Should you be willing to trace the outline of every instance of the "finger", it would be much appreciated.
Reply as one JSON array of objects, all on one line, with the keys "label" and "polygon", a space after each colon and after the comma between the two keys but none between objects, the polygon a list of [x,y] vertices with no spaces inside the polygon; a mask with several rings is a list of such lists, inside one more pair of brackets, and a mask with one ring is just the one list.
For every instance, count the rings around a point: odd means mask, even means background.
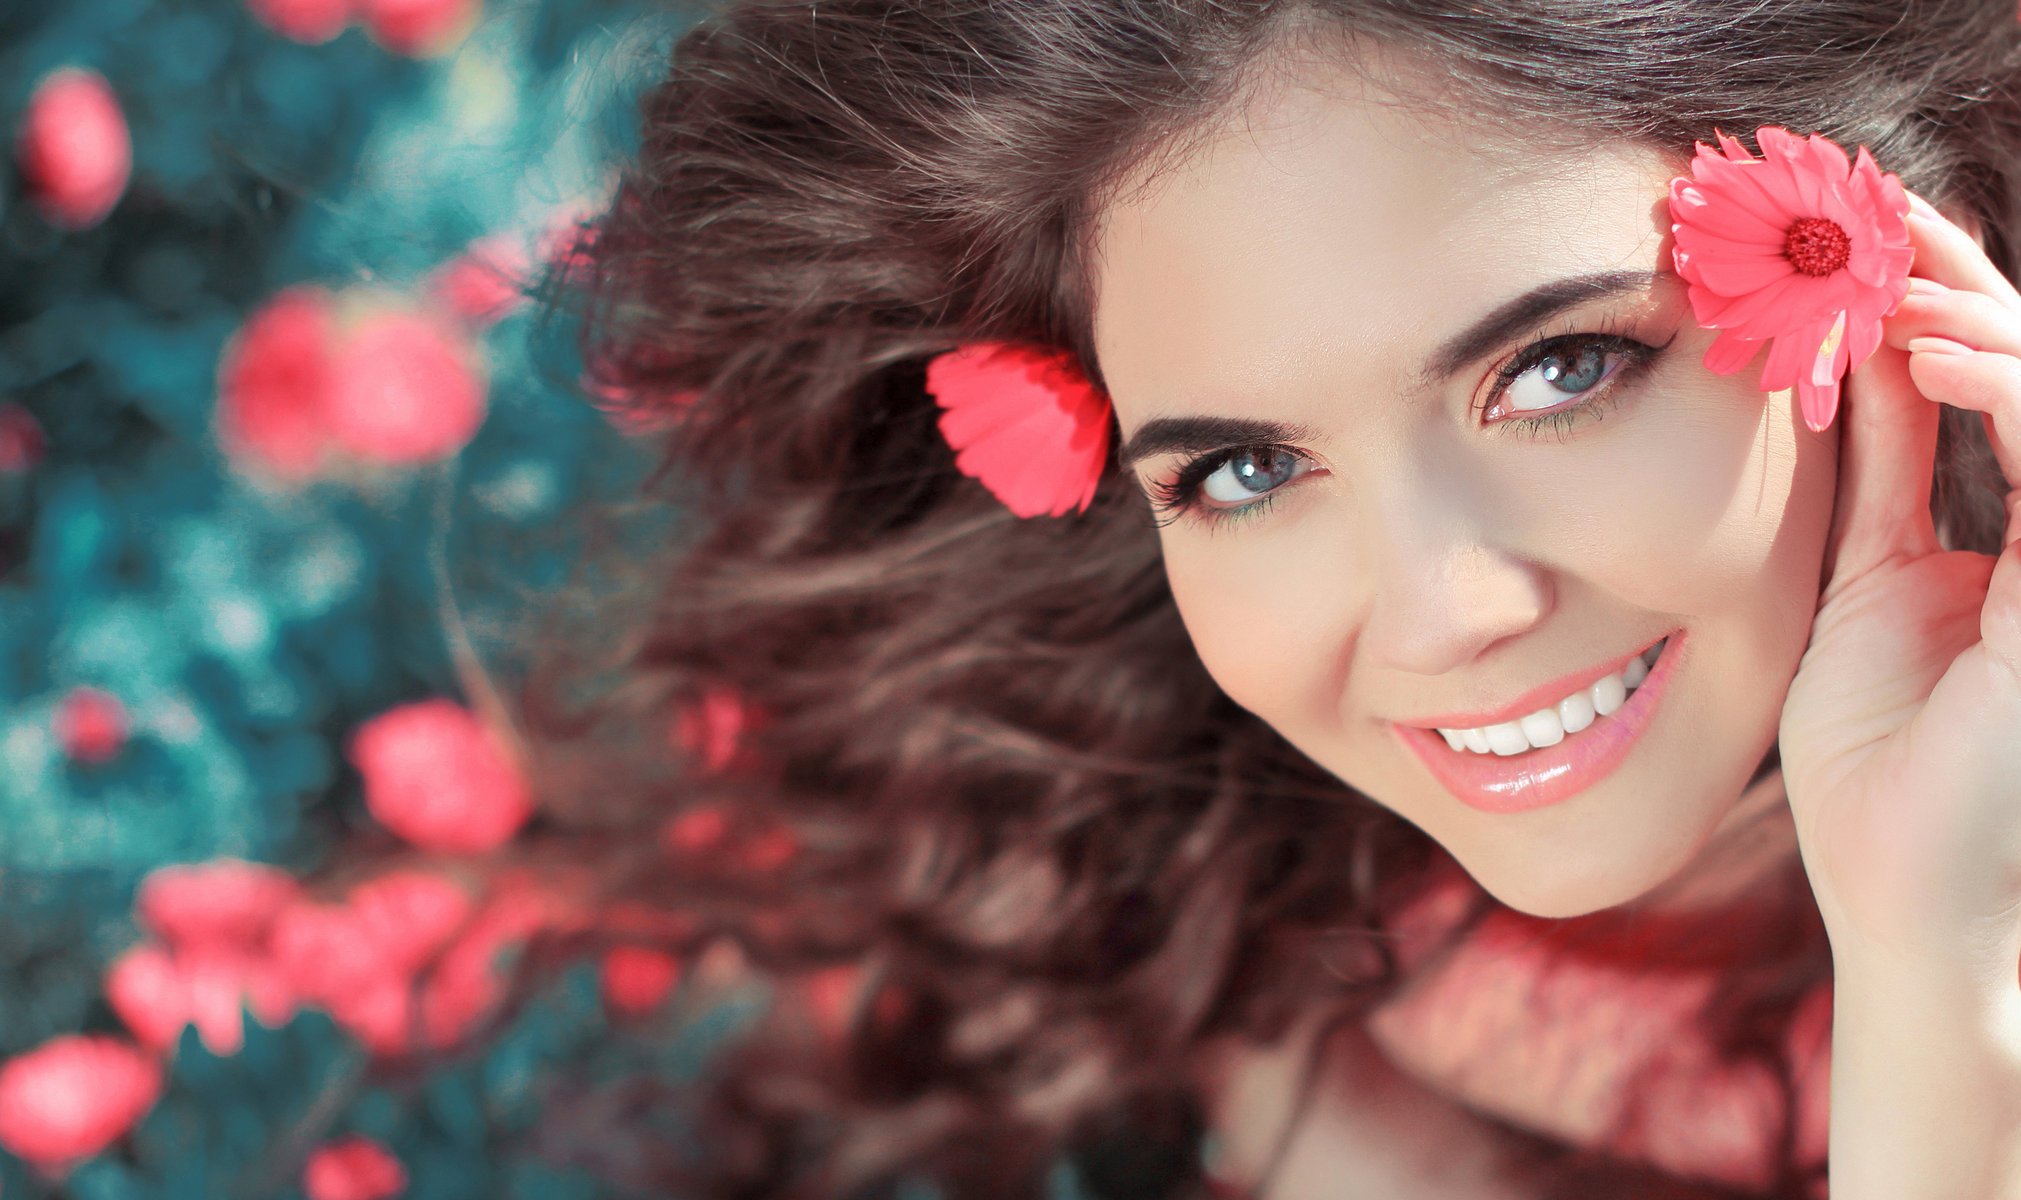
[{"label": "finger", "polygon": [[2021,360],[2011,355],[1980,351],[1935,337],[1916,339],[1909,362],[1912,381],[1929,399],[1984,413],[1988,440],[2008,486],[2008,520],[2003,546],[2021,537],[2021,524],[2017,524],[2017,497],[2021,497],[2021,434]]},{"label": "finger", "polygon": [[1883,343],[1907,350],[1914,340],[1934,335],[1979,350],[2021,356],[2021,309],[2011,308],[1979,291],[1953,290],[1926,278],[1911,278],[1911,290],[1895,314],[1883,320]]},{"label": "finger", "polygon": [[2021,294],[1990,260],[1975,238],[1914,193],[1909,192],[1910,211],[1907,225],[1915,255],[1913,268],[1916,274],[1955,289],[1978,290],[2008,305],[2021,307]]},{"label": "finger", "polygon": [[1839,449],[1837,492],[1827,546],[1825,598],[1890,559],[1919,557],[1941,550],[1929,506],[1940,409],[1921,395],[1909,373],[1909,353],[1884,345],[1847,377],[1842,408],[1844,423]]}]

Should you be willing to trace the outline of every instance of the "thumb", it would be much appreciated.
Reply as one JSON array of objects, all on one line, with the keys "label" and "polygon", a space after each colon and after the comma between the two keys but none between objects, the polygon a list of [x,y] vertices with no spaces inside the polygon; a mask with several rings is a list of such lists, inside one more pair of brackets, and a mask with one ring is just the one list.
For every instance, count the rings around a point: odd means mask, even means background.
[{"label": "thumb", "polygon": [[1941,406],[1925,397],[1910,378],[1907,352],[1882,343],[1866,362],[1849,374],[1844,384],[1836,498],[1826,549],[1824,600],[1892,558],[1920,558],[1941,550],[1929,506]]}]

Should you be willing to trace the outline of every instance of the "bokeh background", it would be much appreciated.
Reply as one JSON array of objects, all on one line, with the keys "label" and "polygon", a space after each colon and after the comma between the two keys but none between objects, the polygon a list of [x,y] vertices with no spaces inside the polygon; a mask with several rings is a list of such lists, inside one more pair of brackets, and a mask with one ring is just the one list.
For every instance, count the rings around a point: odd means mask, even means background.
[{"label": "bokeh background", "polygon": [[[484,891],[454,869],[512,839],[530,806],[479,665],[499,655],[580,549],[576,513],[627,497],[650,464],[649,434],[580,389],[571,328],[545,318],[540,292],[564,272],[633,137],[634,102],[699,9],[605,0],[0,0],[0,612],[0,1197],[356,1199],[627,1196],[624,1149],[598,1140],[625,1078],[693,1079],[752,1001],[696,982],[728,967],[623,947],[587,955],[527,1005],[496,1011],[497,981],[527,929],[565,919],[538,885]],[[416,866],[336,884],[322,876],[338,849],[363,839],[411,848]],[[633,515],[626,536],[653,537],[661,513]]]}]

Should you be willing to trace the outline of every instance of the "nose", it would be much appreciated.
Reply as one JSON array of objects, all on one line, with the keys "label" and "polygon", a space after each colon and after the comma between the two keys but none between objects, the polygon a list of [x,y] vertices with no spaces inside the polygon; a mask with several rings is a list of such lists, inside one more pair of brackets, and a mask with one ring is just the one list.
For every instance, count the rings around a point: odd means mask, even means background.
[{"label": "nose", "polygon": [[1443,503],[1421,487],[1409,498],[1388,506],[1369,545],[1376,546],[1375,595],[1359,638],[1358,655],[1365,666],[1427,676],[1445,674],[1538,625],[1551,609],[1552,589],[1548,570],[1512,550],[1489,507],[1453,504],[1451,492],[1444,492]]}]

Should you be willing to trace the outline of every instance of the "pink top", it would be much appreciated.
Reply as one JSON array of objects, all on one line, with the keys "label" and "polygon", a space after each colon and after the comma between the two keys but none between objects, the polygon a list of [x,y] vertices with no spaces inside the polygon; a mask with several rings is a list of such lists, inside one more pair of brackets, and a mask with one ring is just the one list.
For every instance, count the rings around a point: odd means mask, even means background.
[{"label": "pink top", "polygon": [[[1772,1186],[1785,1106],[1775,1072],[1761,1062],[1724,1060],[1694,1026],[1726,965],[1755,951],[1747,934],[1765,927],[1742,910],[1627,920],[1611,910],[1563,920],[1536,918],[1496,905],[1445,962],[1427,968],[1424,954],[1464,913],[1480,887],[1449,859],[1438,885],[1392,924],[1407,986],[1370,1018],[1366,1029],[1396,1066],[1439,1092],[1513,1125],[1689,1179],[1756,1192]],[[1819,1166],[1826,1158],[1831,986],[1827,979],[1802,998],[1783,1042],[1796,1082],[1797,1160]],[[1209,1184],[1215,1196],[1245,1196],[1245,1191],[1216,1179]],[[1606,1131],[1617,1123],[1624,1131],[1610,1142]]]}]

